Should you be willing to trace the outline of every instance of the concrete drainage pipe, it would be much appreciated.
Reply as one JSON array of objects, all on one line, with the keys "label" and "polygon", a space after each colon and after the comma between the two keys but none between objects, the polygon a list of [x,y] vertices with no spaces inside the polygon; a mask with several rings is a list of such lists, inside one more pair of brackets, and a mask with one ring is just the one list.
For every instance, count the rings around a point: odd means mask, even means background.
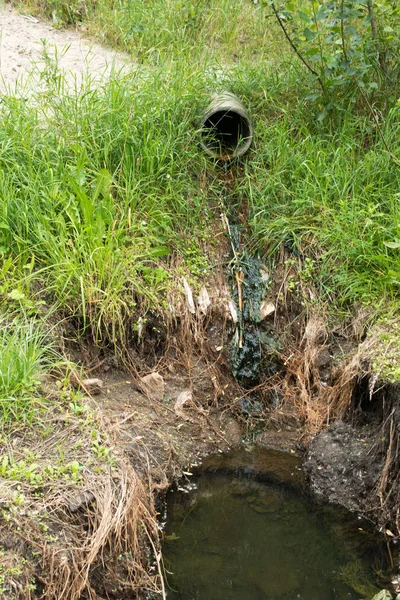
[{"label": "concrete drainage pipe", "polygon": [[214,96],[201,121],[200,131],[201,135],[201,144],[203,148],[210,156],[224,160],[228,160],[242,155],[248,150],[252,143],[253,131],[249,117],[243,105],[235,95],[229,92],[225,92]]}]

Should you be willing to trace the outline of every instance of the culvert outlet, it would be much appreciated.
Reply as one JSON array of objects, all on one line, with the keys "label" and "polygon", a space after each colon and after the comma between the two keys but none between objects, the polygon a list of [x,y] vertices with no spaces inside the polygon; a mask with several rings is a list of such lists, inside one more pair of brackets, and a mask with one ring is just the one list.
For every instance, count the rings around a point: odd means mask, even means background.
[{"label": "culvert outlet", "polygon": [[250,119],[243,105],[233,93],[225,92],[214,96],[206,110],[200,124],[201,140],[201,144],[204,150],[212,157],[226,160],[243,155],[248,150],[252,143],[253,131]]}]

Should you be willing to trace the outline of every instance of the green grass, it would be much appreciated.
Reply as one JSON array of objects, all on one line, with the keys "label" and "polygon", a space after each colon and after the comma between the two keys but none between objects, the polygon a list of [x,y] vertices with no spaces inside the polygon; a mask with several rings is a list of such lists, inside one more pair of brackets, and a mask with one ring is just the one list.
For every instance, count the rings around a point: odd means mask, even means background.
[{"label": "green grass", "polygon": [[15,320],[8,323],[1,321],[0,340],[0,423],[5,424],[20,420],[29,421],[40,404],[38,390],[40,383],[40,377],[54,361],[55,355],[40,325],[31,320]]},{"label": "green grass", "polygon": [[[240,185],[242,195],[251,199],[251,214],[250,223],[256,244],[264,255],[274,253],[283,242],[293,242],[300,252],[314,260],[320,292],[342,304],[348,302],[374,302],[378,300],[399,298],[400,286],[400,262],[398,241],[400,236],[400,208],[399,199],[400,173],[398,165],[389,157],[377,134],[366,119],[349,115],[330,127],[319,128],[300,111],[270,121],[262,115],[259,124],[259,143],[247,165],[246,175]],[[400,121],[400,109],[394,109],[388,116],[385,131],[386,138],[395,154],[400,157],[399,131]]]},{"label": "green grass", "polygon": [[[80,22],[101,39],[130,52],[138,64],[129,74],[116,73],[100,83],[87,78],[73,90],[48,56],[39,90],[4,96],[0,107],[0,241],[2,282],[0,292],[3,305],[35,315],[48,308],[57,309],[62,317],[72,319],[78,332],[91,334],[96,343],[119,345],[130,344],[138,319],[149,311],[168,315],[171,292],[177,296],[177,280],[184,273],[200,284],[212,266],[213,235],[219,218],[219,199],[228,193],[227,202],[239,212],[247,205],[251,247],[273,265],[281,244],[294,245],[305,261],[321,302],[329,301],[333,311],[344,311],[355,303],[379,303],[383,312],[387,303],[398,303],[400,275],[399,167],[387,153],[372,119],[358,114],[353,105],[333,114],[331,119],[318,124],[313,105],[302,100],[306,90],[314,85],[284,47],[281,35],[259,3],[222,1],[178,2],[174,0],[74,2],[67,4],[55,0],[25,1],[25,9],[53,13],[60,24]],[[200,149],[197,127],[211,92],[225,89],[238,93],[254,118],[255,142],[229,193],[219,172]],[[394,107],[381,126],[393,154],[399,156],[399,109]]]},{"label": "green grass", "polygon": [[183,80],[177,69],[154,73],[145,78],[139,72],[124,76],[116,73],[99,88],[87,80],[79,90],[73,93],[62,85],[66,83],[56,75],[54,88],[51,81],[31,105],[16,97],[5,98],[0,108],[2,127],[0,131],[0,217],[3,257],[8,259],[8,272],[13,282],[19,273],[18,283],[3,283],[3,298],[9,298],[12,291],[57,305],[67,314],[77,316],[83,330],[89,326],[98,342],[104,337],[113,342],[122,340],[127,321],[134,322],[136,305],[141,306],[135,318],[150,308],[163,310],[166,290],[176,276],[169,271],[175,255],[186,256],[190,238],[205,238],[212,222],[205,192],[200,191],[197,178],[207,162],[199,152],[196,128],[200,101],[205,97],[202,73],[192,73],[192,80]]},{"label": "green grass", "polygon": [[183,52],[192,62],[217,56],[229,61],[233,59],[237,61],[247,57],[258,62],[271,56],[271,51],[275,44],[274,37],[271,33],[271,20],[267,10],[261,7],[261,3],[255,3],[250,0],[115,0],[73,0],[67,3],[62,0],[24,0],[18,5],[28,11],[47,15],[58,26],[84,24],[85,28],[102,42],[127,51],[146,64],[159,65],[172,58],[181,57]]}]

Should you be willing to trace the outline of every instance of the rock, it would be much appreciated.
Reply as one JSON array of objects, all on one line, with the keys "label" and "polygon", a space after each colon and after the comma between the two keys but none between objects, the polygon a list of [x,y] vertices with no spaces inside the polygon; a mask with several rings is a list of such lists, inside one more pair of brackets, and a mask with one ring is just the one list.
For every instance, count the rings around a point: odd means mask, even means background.
[{"label": "rock", "polygon": [[275,311],[275,306],[272,302],[264,301],[261,303],[260,310],[260,319],[263,320],[268,316],[274,313]]},{"label": "rock", "polygon": [[165,383],[163,378],[158,372],[154,372],[142,378],[140,382],[142,391],[149,396],[152,400],[162,401],[164,397],[165,389]]},{"label": "rock", "polygon": [[373,600],[392,600],[392,594],[387,590],[382,590],[371,599]]},{"label": "rock", "polygon": [[101,379],[97,378],[92,378],[88,379],[85,379],[81,381],[81,387],[88,393],[92,395],[96,395],[101,393],[103,386],[103,382]]},{"label": "rock", "polygon": [[179,395],[175,403],[174,408],[176,415],[181,417],[186,418],[186,416],[183,411],[183,409],[184,405],[192,400],[192,394],[190,390],[183,390]]}]

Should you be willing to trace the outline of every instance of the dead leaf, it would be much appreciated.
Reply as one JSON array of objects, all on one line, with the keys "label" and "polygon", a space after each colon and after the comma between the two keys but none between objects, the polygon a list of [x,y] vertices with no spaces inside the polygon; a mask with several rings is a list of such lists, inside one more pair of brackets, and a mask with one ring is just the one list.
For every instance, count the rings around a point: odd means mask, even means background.
[{"label": "dead leaf", "polygon": [[210,297],[205,286],[204,285],[201,289],[200,293],[197,300],[199,309],[204,315],[207,313],[207,310],[211,303]]},{"label": "dead leaf", "polygon": [[260,307],[260,316],[261,320],[263,320],[268,316],[274,313],[275,311],[275,306],[272,302],[264,301],[263,301]]},{"label": "dead leaf", "polygon": [[182,279],[186,295],[188,308],[190,313],[195,314],[196,310],[193,298],[193,294],[191,288],[188,283],[185,277],[182,277]]}]

